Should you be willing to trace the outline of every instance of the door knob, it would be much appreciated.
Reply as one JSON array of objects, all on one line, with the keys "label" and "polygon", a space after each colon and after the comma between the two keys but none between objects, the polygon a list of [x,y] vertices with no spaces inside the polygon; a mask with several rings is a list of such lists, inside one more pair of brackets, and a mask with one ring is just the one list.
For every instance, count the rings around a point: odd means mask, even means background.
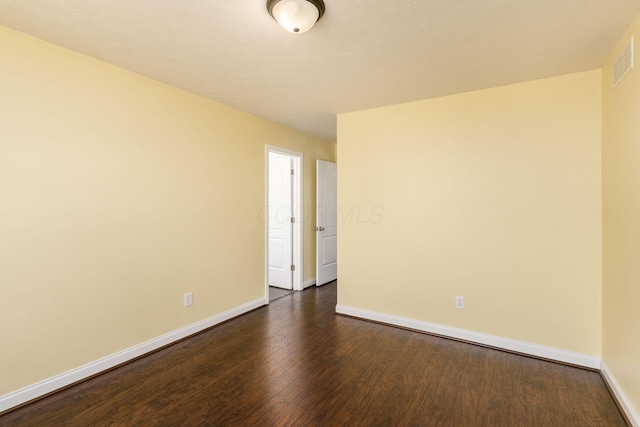
[{"label": "door knob", "polygon": [[318,231],[324,231],[324,227],[315,227],[315,230]]}]

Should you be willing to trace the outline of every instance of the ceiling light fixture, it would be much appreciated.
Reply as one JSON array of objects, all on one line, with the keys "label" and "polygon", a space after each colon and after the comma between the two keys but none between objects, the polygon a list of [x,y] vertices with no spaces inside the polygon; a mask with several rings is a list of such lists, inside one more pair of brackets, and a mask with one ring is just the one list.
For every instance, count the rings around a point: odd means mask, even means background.
[{"label": "ceiling light fixture", "polygon": [[310,30],[319,19],[323,16],[325,9],[325,5],[323,0],[267,0],[267,8],[269,12],[282,28],[291,33],[299,34]]}]

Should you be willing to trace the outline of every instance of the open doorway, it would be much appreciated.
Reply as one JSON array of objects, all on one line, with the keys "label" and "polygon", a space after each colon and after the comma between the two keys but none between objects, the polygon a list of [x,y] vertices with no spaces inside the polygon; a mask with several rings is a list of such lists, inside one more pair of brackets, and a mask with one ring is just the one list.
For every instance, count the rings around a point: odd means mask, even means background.
[{"label": "open doorway", "polygon": [[297,152],[273,146],[266,146],[266,240],[265,303],[269,302],[271,292],[275,295],[281,295],[298,290],[302,290],[303,267],[302,262],[302,226],[303,222],[302,201],[303,176],[302,171],[302,154]]}]

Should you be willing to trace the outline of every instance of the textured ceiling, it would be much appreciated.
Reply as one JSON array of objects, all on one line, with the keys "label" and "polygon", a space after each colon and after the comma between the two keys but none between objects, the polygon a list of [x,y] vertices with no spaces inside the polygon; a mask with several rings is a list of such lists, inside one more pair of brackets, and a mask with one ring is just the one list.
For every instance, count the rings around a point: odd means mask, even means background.
[{"label": "textured ceiling", "polygon": [[282,30],[268,14],[263,0],[0,0],[0,24],[23,32],[197,94],[325,139],[336,139],[336,114],[599,68],[640,11],[640,0],[326,0],[326,14],[310,32],[295,36]]}]

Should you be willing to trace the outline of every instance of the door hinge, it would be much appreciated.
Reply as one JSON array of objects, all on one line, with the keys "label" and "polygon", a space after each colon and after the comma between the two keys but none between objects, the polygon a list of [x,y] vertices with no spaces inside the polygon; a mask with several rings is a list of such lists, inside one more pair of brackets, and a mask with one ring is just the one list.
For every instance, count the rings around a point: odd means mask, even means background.
[{"label": "door hinge", "polygon": [[291,271],[295,271],[295,265],[291,265]]},{"label": "door hinge", "polygon": [[295,170],[293,169],[291,169],[291,175],[295,175]]},{"label": "door hinge", "polygon": [[291,217],[291,223],[295,223],[295,217]]}]

